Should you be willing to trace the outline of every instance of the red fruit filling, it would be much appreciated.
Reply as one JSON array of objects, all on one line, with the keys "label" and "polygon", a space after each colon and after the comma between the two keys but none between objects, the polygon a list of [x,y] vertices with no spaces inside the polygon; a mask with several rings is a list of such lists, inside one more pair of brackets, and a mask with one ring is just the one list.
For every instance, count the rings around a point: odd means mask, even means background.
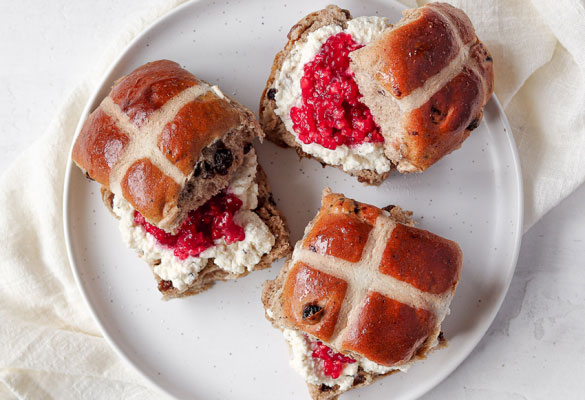
[{"label": "red fruit filling", "polygon": [[350,364],[355,363],[355,360],[340,353],[334,353],[334,351],[320,341],[311,342],[312,350],[313,348],[312,357],[323,360],[324,365],[324,369],[323,371],[324,375],[329,376],[334,379],[339,377],[346,364]]},{"label": "red fruit filling", "polygon": [[169,249],[173,249],[174,255],[182,260],[190,256],[196,257],[207,248],[214,246],[214,241],[223,237],[228,244],[243,240],[245,236],[244,229],[233,221],[234,214],[242,207],[242,201],[234,195],[222,191],[197,209],[190,211],[177,233],[173,235],[162,230],[147,222],[139,212],[135,210],[134,219],[135,223],[143,226],[148,233],[155,237],[158,243]]},{"label": "red fruit filling", "polygon": [[291,109],[290,114],[293,124],[293,128],[302,142],[306,144],[315,143],[329,149],[334,149],[340,145],[355,145],[365,142],[383,142],[384,139],[367,106],[359,101],[362,96],[354,79],[354,74],[349,67],[349,53],[364,46],[356,43],[348,33],[339,33],[327,39],[313,61],[307,63],[304,67],[304,74],[300,81],[302,93],[302,105]]}]

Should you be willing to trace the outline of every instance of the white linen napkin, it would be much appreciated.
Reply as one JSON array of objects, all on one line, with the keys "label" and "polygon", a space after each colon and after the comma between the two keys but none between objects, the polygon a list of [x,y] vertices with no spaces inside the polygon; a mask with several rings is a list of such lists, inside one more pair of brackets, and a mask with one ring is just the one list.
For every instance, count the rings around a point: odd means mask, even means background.
[{"label": "white linen napkin", "polygon": [[[111,61],[134,36],[157,17],[181,1],[167,0],[160,7],[142,15],[120,37],[91,76],[71,93],[59,115],[42,138],[24,153],[0,178],[0,269],[2,276],[0,287],[0,354],[0,398],[39,399],[121,398],[126,399],[154,399],[162,397],[147,386],[143,379],[114,354],[101,335],[90,315],[75,284],[66,256],[62,223],[62,192],[67,153],[77,122],[90,94]],[[525,189],[525,230],[575,189],[585,178],[585,6],[581,0],[492,0],[488,1],[452,0],[453,4],[467,12],[493,56],[496,70],[496,92],[507,113],[520,153]],[[403,0],[408,6],[418,6],[414,0]]]},{"label": "white linen napkin", "polygon": [[77,287],[67,258],[62,223],[62,194],[69,147],[77,124],[90,95],[111,63],[132,39],[160,16],[164,14],[185,0],[164,0],[156,7],[128,17],[128,24],[115,43],[96,59],[99,63],[84,82],[74,89],[64,102],[61,111],[42,137],[18,158],[0,177],[0,273],[0,376],[0,399],[50,400],[109,399],[153,400],[165,398],[156,391],[131,367],[118,357],[102,336]]},{"label": "white linen napkin", "polygon": [[[522,168],[525,200],[524,230],[528,229],[548,211],[578,187],[585,179],[585,0],[482,0],[450,0],[446,2],[464,10],[473,22],[479,38],[484,42],[494,58],[495,78],[495,93],[504,107],[511,126],[518,149]],[[428,3],[428,1],[402,0],[404,4],[413,7]]]}]

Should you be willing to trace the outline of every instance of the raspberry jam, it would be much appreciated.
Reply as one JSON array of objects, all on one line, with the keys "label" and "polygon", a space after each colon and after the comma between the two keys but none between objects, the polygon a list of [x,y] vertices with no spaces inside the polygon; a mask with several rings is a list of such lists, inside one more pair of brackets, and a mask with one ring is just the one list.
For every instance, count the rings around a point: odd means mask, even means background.
[{"label": "raspberry jam", "polygon": [[356,43],[350,34],[344,33],[339,33],[327,39],[313,61],[307,63],[304,67],[304,74],[300,81],[302,93],[302,105],[298,107],[292,107],[290,113],[293,124],[293,128],[302,142],[306,144],[315,143],[329,149],[334,149],[340,145],[355,145],[366,142],[383,142],[384,140],[367,106],[359,101],[362,96],[354,79],[354,74],[349,67],[349,53],[364,46]]},{"label": "raspberry jam", "polygon": [[197,209],[190,211],[177,233],[173,235],[162,230],[147,222],[139,212],[135,210],[134,219],[135,223],[142,226],[150,234],[163,246],[173,250],[175,256],[182,260],[190,256],[197,257],[200,253],[214,245],[214,241],[223,237],[227,245],[245,239],[244,229],[233,221],[234,214],[242,207],[242,201],[234,195],[222,191]]},{"label": "raspberry jam", "polygon": [[317,358],[323,360],[324,365],[324,369],[323,371],[324,375],[329,376],[334,379],[339,377],[346,364],[350,364],[355,363],[355,360],[340,353],[334,353],[332,349],[319,341],[310,342],[313,350],[312,355],[313,358]]}]

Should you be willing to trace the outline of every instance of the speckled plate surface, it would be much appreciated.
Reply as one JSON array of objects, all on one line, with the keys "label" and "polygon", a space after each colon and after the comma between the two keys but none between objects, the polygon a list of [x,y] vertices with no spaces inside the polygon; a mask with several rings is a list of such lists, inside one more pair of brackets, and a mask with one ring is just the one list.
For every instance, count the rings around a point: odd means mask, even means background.
[{"label": "speckled plate surface", "polygon": [[[309,398],[303,380],[289,367],[287,349],[282,335],[265,320],[260,297],[262,282],[276,276],[283,262],[275,263],[271,269],[255,272],[238,281],[218,284],[208,291],[195,297],[167,302],[162,302],[149,268],[122,242],[116,221],[102,205],[98,185],[85,179],[82,173],[71,163],[66,176],[64,222],[70,260],[79,285],[104,334],[114,348],[155,386],[167,393],[180,399],[290,399]],[[376,399],[381,398],[414,399],[435,386],[459,365],[483,336],[500,306],[514,271],[520,243],[523,210],[519,162],[508,124],[498,101],[494,97],[486,107],[482,124],[458,151],[442,160],[423,174],[400,176],[393,174],[381,187],[366,187],[336,169],[324,167],[312,160],[299,160],[294,151],[277,148],[272,143],[256,144],[260,160],[267,172],[276,199],[289,221],[293,241],[300,239],[304,227],[317,211],[322,188],[326,186],[362,201],[382,206],[395,203],[413,211],[419,226],[456,241],[461,245],[464,257],[462,278],[443,328],[451,344],[414,366],[407,374],[394,374],[369,387],[348,392],[343,399]],[[133,42],[114,64],[86,108],[83,118],[97,106],[115,79],[148,61],[164,58],[176,60],[199,77],[219,85],[225,91],[255,111],[276,51],[283,47],[288,29],[303,16],[326,5],[329,1],[297,0],[286,3],[257,1],[217,1],[191,2],[180,7],[156,23]],[[390,1],[356,1],[338,2],[355,15],[384,15],[394,22],[399,19],[402,6]]]}]

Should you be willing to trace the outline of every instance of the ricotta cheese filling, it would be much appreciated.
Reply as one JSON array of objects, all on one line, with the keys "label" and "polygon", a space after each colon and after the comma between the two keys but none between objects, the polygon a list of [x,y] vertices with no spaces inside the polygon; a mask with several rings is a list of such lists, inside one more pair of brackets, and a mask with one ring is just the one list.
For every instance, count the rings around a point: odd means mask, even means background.
[{"label": "ricotta cheese filling", "polygon": [[290,365],[304,378],[307,383],[313,384],[318,386],[324,384],[330,387],[339,385],[340,390],[345,390],[351,387],[360,367],[365,371],[377,374],[384,374],[394,370],[407,371],[412,363],[412,361],[400,366],[395,366],[389,367],[378,364],[365,358],[357,359],[355,363],[351,364],[346,364],[339,377],[335,379],[323,374],[323,369],[322,360],[312,357],[312,353],[310,340],[303,334],[297,331],[290,329],[284,329],[283,334],[288,343],[291,350],[291,354]]},{"label": "ricotta cheese filling", "polygon": [[341,166],[344,171],[351,171],[367,169],[382,173],[388,172],[391,168],[391,162],[384,154],[384,143],[363,143],[356,146],[341,145],[334,149],[328,149],[316,143],[306,144],[299,140],[294,128],[290,113],[292,107],[297,107],[301,104],[302,94],[300,84],[304,71],[304,65],[314,59],[324,42],[330,37],[342,32],[349,33],[358,44],[366,44],[372,41],[388,27],[387,19],[380,17],[359,17],[349,21],[345,30],[340,25],[328,25],[311,32],[303,43],[297,42],[284,61],[274,83],[276,108],[275,112],[281,119],[289,132],[293,134],[304,152],[316,156],[328,164]]},{"label": "ricotta cheese filling", "polygon": [[164,280],[171,281],[174,287],[180,291],[184,290],[192,284],[210,259],[220,268],[232,274],[241,274],[246,271],[251,271],[259,262],[263,255],[269,253],[275,243],[275,239],[268,227],[253,210],[258,206],[258,186],[254,181],[257,169],[257,158],[253,148],[244,158],[242,165],[235,171],[230,180],[226,191],[235,195],[243,202],[242,206],[234,216],[234,221],[245,230],[245,239],[228,245],[223,238],[216,240],[213,246],[205,250],[197,257],[190,256],[183,260],[175,256],[172,249],[166,248],[158,243],[154,237],[146,232],[144,228],[134,222],[134,208],[123,197],[115,196],[113,202],[113,211],[119,218],[119,226],[123,239],[127,246],[137,251],[147,262],[152,263],[160,259],[160,263],[154,267],[154,273]]}]

